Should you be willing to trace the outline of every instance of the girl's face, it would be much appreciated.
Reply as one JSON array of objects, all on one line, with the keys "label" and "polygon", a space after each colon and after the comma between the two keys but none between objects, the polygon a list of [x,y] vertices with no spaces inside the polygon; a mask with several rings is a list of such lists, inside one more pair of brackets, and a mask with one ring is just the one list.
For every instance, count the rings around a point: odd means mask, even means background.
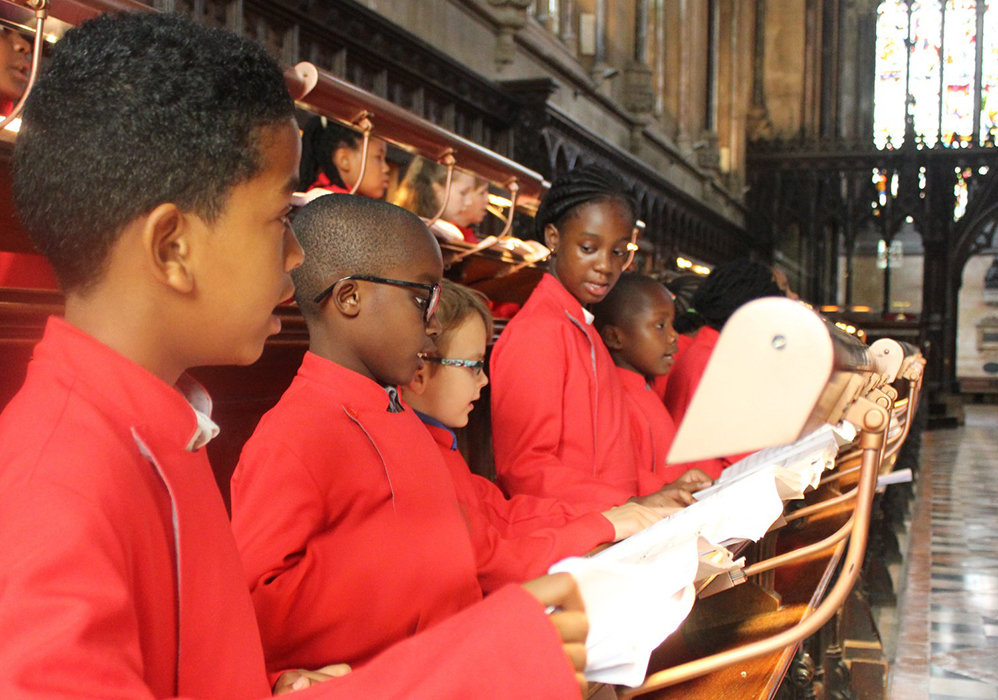
[{"label": "girl's face", "polygon": [[452,220],[455,223],[461,226],[474,226],[482,223],[486,216],[488,211],[487,207],[489,202],[488,197],[489,193],[488,184],[486,183],[477,186],[472,192],[472,202],[469,208],[465,210],[461,216]]},{"label": "girl's face", "polygon": [[[382,199],[387,191],[388,185],[389,167],[386,158],[386,144],[384,140],[372,137],[368,143],[366,165],[364,169],[364,176],[356,193],[373,199]],[[360,173],[362,159],[361,141],[356,148],[342,147],[338,149],[334,155],[334,162],[347,189],[352,189],[356,183]]]},{"label": "girl's face", "polygon": [[[455,170],[452,178],[451,189],[446,208],[441,217],[444,220],[452,222],[466,220],[468,211],[472,208],[474,201],[474,191],[477,179],[467,173]],[[446,182],[438,184],[434,182],[432,185],[436,196],[438,206],[443,203]]]},{"label": "girl's face", "polygon": [[598,303],[607,295],[619,278],[628,256],[627,246],[631,239],[635,222],[631,209],[621,200],[611,199],[584,204],[572,211],[560,226],[549,224],[545,230],[545,243],[554,253],[551,271],[566,289],[583,305]]}]

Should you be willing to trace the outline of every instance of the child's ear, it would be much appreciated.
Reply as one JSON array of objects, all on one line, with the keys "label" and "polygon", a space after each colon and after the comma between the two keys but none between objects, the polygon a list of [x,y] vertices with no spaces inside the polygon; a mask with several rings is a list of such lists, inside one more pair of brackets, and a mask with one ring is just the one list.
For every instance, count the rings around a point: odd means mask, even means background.
[{"label": "child's ear", "polygon": [[560,241],[560,233],[555,224],[550,223],[545,226],[544,232],[545,244],[552,252],[556,252]]},{"label": "child's ear", "polygon": [[344,280],[336,285],[333,290],[330,297],[330,303],[334,304],[338,311],[345,316],[350,317],[356,317],[360,312],[361,300],[361,287],[356,280]]},{"label": "child's ear", "polygon": [[606,325],[600,332],[604,342],[608,349],[618,351],[623,349],[622,335],[619,327],[612,325]]},{"label": "child's ear", "polygon": [[341,178],[351,173],[354,153],[353,149],[351,149],[345,146],[341,146],[336,149],[333,154],[333,164],[340,173]]},{"label": "child's ear", "polygon": [[423,394],[426,389],[429,380],[428,367],[424,364],[416,373],[413,379],[405,388],[418,396]]},{"label": "child's ear", "polygon": [[142,225],[142,247],[157,279],[180,293],[190,293],[194,288],[195,283],[192,260],[195,231],[195,217],[191,214],[183,212],[173,203],[165,203],[158,206],[146,216]]}]

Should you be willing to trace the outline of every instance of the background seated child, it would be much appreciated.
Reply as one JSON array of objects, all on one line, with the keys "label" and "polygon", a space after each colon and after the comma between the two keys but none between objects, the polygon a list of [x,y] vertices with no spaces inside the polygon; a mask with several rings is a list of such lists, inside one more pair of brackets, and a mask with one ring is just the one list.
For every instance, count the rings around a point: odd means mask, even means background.
[{"label": "background seated child", "polygon": [[[21,97],[26,85],[30,68],[31,45],[16,29],[0,24],[0,118],[7,116]],[[8,287],[57,289],[57,281],[49,264],[42,255],[7,251],[0,251],[0,287]]]},{"label": "background seated child", "polygon": [[672,326],[675,310],[672,294],[660,283],[652,278],[636,274],[624,274],[602,303],[594,305],[595,324],[612,356],[625,389],[634,439],[640,463],[639,488],[642,493],[652,493],[671,483],[696,489],[710,484],[712,478],[719,476],[723,465],[719,460],[710,460],[693,464],[668,465],[666,459],[676,432],[676,426],[653,388],[653,380],[668,373],[677,347],[678,335]]},{"label": "background seated child", "polygon": [[755,299],[771,296],[786,296],[775,280],[771,267],[744,258],[731,261],[716,267],[694,294],[691,307],[684,316],[684,323],[696,331],[695,339],[678,359],[670,374],[664,401],[669,412],[678,425],[684,416],[719,336],[721,329],[733,313],[744,304]]},{"label": "background seated child", "polygon": [[[311,668],[334,662],[364,664],[388,646],[438,624],[481,599],[475,552],[447,469],[434,442],[412,410],[398,401],[396,386],[411,381],[440,328],[434,314],[443,267],[439,247],[420,218],[396,206],[370,199],[333,194],[313,200],[296,215],[295,228],[306,251],[306,261],[293,273],[298,304],[309,327],[310,347],[292,384],[248,440],[232,479],[232,524],[259,621],[268,667],[272,673],[291,667]],[[496,647],[491,664],[516,668],[522,650]],[[524,639],[521,644],[542,644],[541,639]]]},{"label": "background seated child", "polygon": [[661,516],[647,507],[632,503],[610,509],[603,514],[572,507],[556,500],[522,495],[507,499],[492,482],[471,472],[457,448],[457,439],[453,430],[467,425],[469,414],[488,380],[484,368],[487,340],[491,335],[492,320],[485,297],[477,292],[444,279],[437,314],[442,330],[435,340],[436,353],[425,358],[427,364],[417,372],[412,382],[402,388],[402,396],[415,410],[433,436],[451,473],[460,503],[471,528],[483,532],[474,538],[479,564],[479,579],[486,591],[491,588],[489,579],[527,578],[544,572],[554,563],[566,557],[584,554],[599,544],[621,540],[658,520]]},{"label": "background seated child", "polygon": [[[493,441],[499,485],[510,495],[524,494],[556,498],[593,510],[603,510],[638,496],[638,459],[634,453],[624,390],[605,345],[592,324],[592,315],[586,307],[602,300],[617,282],[627,257],[636,219],[636,207],[624,182],[599,167],[579,168],[557,178],[538,208],[535,225],[553,254],[549,269],[522,309],[500,335],[491,356]],[[671,494],[662,494],[661,501],[676,504]]]},{"label": "background seated child", "polygon": [[[447,172],[445,167],[424,158],[416,158],[410,165],[398,190],[394,195],[392,201],[399,206],[412,212],[425,219],[431,219],[440,211],[446,191]],[[479,183],[474,176],[464,170],[454,169],[452,177],[451,188],[447,203],[439,220],[450,224],[455,236],[459,234],[468,242],[477,244],[478,240],[474,232],[465,222],[477,212],[475,191]]]},{"label": "background seated child", "polygon": [[474,188],[472,192],[472,200],[469,206],[454,216],[452,221],[464,235],[466,241],[474,243],[481,236],[481,232],[476,232],[489,213],[489,183],[481,179],[476,179]]},{"label": "background seated child", "polygon": [[[204,446],[218,428],[209,420],[210,398],[183,373],[187,366],[253,362],[280,324],[272,311],[292,290],[289,272],[303,257],[286,219],[298,172],[299,136],[281,68],[258,43],[166,13],[124,13],[104,16],[65,32],[27,101],[14,158],[14,193],[19,215],[33,242],[52,262],[66,295],[65,319],[51,318],[32,358],[24,385],[0,417],[0,698],[206,698],[246,700],[271,696],[252,602]],[[532,596],[515,587],[387,653],[364,668],[307,692],[320,698],[524,696],[541,682],[557,695],[578,698],[578,689],[544,605],[578,607],[577,592],[548,576]],[[508,661],[522,676],[492,663],[496,647],[518,656]],[[562,627],[571,652],[585,631]]]},{"label": "background seated child", "polygon": [[[336,121],[317,116],[306,122],[302,137],[302,156],[299,174],[301,184],[309,190],[320,188],[334,192],[349,193],[356,184],[361,173],[363,137],[360,133],[343,125]],[[383,139],[372,136],[368,141],[366,162],[363,177],[355,194],[375,199],[383,199],[388,189],[390,168],[386,159],[387,145]]]}]

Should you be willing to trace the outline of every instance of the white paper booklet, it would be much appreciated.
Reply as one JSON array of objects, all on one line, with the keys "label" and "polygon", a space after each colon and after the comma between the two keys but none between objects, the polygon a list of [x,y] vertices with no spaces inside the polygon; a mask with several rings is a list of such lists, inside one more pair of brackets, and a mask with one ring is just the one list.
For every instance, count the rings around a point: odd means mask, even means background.
[{"label": "white paper booklet", "polygon": [[754,453],[725,469],[713,486],[698,492],[693,496],[699,500],[707,498],[725,486],[753,474],[768,470],[777,480],[781,498],[787,500],[802,498],[807,488],[817,486],[824,471],[834,466],[839,447],[855,439],[855,427],[844,421],[839,427],[826,424],[792,444],[764,449]]},{"label": "white paper booklet", "polygon": [[761,538],[784,511],[774,475],[762,471],[726,485],[711,496],[692,505],[590,558],[571,558],[555,564],[550,572],[568,571],[577,579],[590,621],[590,632],[587,641],[586,677],[593,681],[635,686],[643,681],[651,653],[679,626],[688,614],[695,598],[694,584],[698,578],[732,568],[735,564],[718,547],[722,542]]}]

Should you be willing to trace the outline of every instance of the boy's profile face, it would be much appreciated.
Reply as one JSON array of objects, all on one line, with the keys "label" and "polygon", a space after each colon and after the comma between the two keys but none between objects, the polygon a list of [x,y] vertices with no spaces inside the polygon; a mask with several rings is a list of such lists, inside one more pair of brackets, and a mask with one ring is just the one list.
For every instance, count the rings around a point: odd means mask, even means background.
[{"label": "boy's profile face", "polygon": [[275,307],[291,297],[294,288],[289,273],[303,261],[303,252],[291,229],[288,218],[292,192],[296,189],[300,147],[298,129],[291,119],[281,124],[262,128],[257,136],[263,167],[256,177],[232,187],[220,216],[211,224],[204,224],[198,240],[201,250],[195,269],[195,292],[203,314],[191,330],[191,343],[199,345],[203,355],[199,364],[250,364],[260,357],[266,337],[278,333],[282,325],[274,313]]},{"label": "boy's profile face", "polygon": [[678,335],[673,327],[675,307],[670,293],[662,284],[640,290],[638,297],[641,303],[632,311],[628,320],[617,327],[620,348],[614,353],[634,370],[647,377],[653,377],[667,374],[673,362],[674,355],[677,350]]},{"label": "boy's profile face", "polygon": [[563,286],[583,305],[598,303],[607,295],[619,278],[628,256],[627,246],[631,239],[634,226],[633,214],[626,204],[618,200],[606,200],[584,204],[574,211],[558,226],[549,223],[545,231],[546,245],[555,252],[552,270]]},{"label": "boy's profile face", "polygon": [[[440,332],[440,323],[434,316],[427,324],[423,319],[423,310],[429,294],[426,290],[362,282],[367,301],[364,318],[364,346],[360,348],[361,358],[375,380],[384,385],[404,385],[409,383],[424,364],[421,355],[434,353],[435,348],[433,340]],[[434,285],[441,282],[443,267],[439,248],[429,231],[424,228],[415,235],[407,233],[401,240],[412,241],[408,263],[404,266],[387,270],[383,276],[390,279]]]},{"label": "boy's profile face", "polygon": [[15,101],[20,98],[27,84],[30,67],[30,56],[31,46],[18,32],[6,27],[0,27],[0,101]]},{"label": "boy's profile face", "polygon": [[[408,391],[406,397],[415,407],[451,428],[464,427],[468,422],[468,417],[488,380],[484,370],[477,373],[471,368],[428,363],[421,371],[422,375],[412,384],[419,384],[418,395],[410,400]],[[478,313],[471,313],[464,321],[440,338],[436,356],[454,359],[478,361],[485,359],[487,340],[486,324]]]}]

